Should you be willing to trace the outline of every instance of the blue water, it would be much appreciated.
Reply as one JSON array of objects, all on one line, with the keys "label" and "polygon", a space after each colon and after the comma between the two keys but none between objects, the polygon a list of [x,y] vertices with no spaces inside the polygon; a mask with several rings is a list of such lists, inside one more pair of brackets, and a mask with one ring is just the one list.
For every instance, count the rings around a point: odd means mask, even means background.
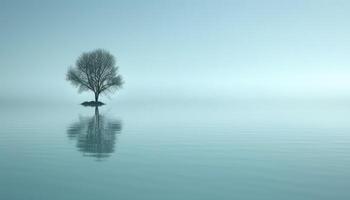
[{"label": "blue water", "polygon": [[203,200],[224,199],[259,200],[266,199],[303,200],[350,199],[350,105],[335,103],[265,103],[212,103],[170,104],[106,105],[97,110],[76,105],[41,105],[2,105],[0,109],[0,199],[9,200],[39,200],[44,199],[57,200],[136,199],[165,200],[179,199]]}]

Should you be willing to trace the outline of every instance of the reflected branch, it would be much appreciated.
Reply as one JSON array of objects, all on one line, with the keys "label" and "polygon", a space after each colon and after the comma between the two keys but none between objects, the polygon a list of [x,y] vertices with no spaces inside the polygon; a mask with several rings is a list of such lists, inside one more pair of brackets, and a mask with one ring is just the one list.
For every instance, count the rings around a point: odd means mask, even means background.
[{"label": "reflected branch", "polygon": [[97,158],[97,160],[102,160],[102,159],[110,156],[110,154],[114,152],[116,140],[116,135],[121,133],[122,125],[121,121],[117,120],[111,120],[100,114],[98,107],[95,107],[95,113],[93,117],[80,117],[78,122],[73,123],[67,130],[67,134],[70,139],[77,140],[77,147],[79,151],[83,152],[84,156],[89,156]]}]

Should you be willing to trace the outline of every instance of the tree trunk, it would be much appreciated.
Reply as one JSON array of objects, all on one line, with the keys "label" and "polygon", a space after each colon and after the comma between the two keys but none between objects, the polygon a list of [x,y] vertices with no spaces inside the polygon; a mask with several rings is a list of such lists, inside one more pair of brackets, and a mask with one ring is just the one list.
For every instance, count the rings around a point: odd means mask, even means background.
[{"label": "tree trunk", "polygon": [[98,102],[99,94],[97,93],[95,93],[95,102],[97,103]]}]

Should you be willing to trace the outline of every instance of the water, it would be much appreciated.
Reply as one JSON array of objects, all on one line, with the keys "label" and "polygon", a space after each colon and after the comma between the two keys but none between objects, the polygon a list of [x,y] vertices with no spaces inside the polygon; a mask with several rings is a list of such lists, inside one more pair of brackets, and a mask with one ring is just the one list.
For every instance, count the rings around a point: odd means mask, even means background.
[{"label": "water", "polygon": [[65,106],[40,106],[34,105],[2,106],[0,116],[1,125],[0,134],[0,199],[9,200],[48,199],[52,200],[103,199],[149,199],[153,200],[176,199],[250,199],[288,199],[295,200],[350,199],[349,187],[350,183],[350,108],[347,104],[331,103],[316,104],[274,103],[260,103],[248,102],[227,104],[205,104],[119,105],[107,105],[96,110],[75,105]]}]

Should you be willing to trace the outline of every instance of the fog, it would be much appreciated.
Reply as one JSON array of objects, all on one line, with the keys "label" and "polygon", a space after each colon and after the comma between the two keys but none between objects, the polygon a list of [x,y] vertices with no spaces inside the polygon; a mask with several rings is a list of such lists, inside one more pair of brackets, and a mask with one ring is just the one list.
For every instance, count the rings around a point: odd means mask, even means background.
[{"label": "fog", "polygon": [[216,100],[228,101],[254,99],[320,99],[345,100],[350,98],[349,39],[349,15],[350,3],[346,1],[269,1],[269,3],[258,1],[102,1],[96,2],[74,1],[47,2],[41,1],[20,2],[12,1],[0,1],[0,81],[0,101],[5,102],[23,102],[76,103],[92,99],[93,95],[89,93],[78,94],[76,89],[65,80],[65,75],[69,66],[74,65],[76,59],[83,52],[99,48],[104,48],[116,56],[118,65],[125,82],[124,88],[113,95],[102,97],[102,101],[115,103],[126,102],[189,101],[199,101]]}]

